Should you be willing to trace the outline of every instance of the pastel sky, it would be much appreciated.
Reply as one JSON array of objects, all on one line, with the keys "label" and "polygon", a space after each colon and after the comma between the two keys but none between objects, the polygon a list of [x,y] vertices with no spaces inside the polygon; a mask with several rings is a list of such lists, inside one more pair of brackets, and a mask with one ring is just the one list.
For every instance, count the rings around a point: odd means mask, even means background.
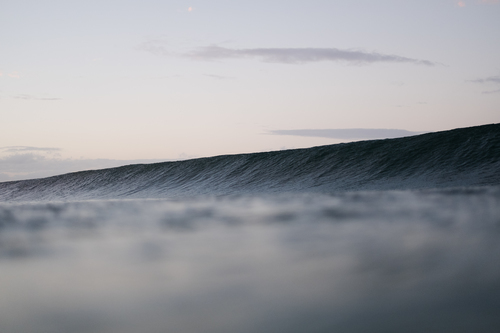
[{"label": "pastel sky", "polygon": [[87,0],[0,0],[0,181],[43,176],[71,171],[133,163],[316,146],[360,139],[390,137],[395,133],[419,133],[500,122],[500,0],[346,1],[293,1],[255,0],[251,1]]}]

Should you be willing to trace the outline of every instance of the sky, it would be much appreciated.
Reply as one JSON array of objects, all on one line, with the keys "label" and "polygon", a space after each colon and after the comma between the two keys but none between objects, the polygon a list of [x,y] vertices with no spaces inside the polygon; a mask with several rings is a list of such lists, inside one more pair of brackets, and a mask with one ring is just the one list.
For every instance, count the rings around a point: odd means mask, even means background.
[{"label": "sky", "polygon": [[209,156],[309,147],[350,141],[394,137],[500,122],[500,0],[340,1],[260,1],[198,0],[194,1],[142,0],[0,0],[0,181],[33,178],[80,170]]}]

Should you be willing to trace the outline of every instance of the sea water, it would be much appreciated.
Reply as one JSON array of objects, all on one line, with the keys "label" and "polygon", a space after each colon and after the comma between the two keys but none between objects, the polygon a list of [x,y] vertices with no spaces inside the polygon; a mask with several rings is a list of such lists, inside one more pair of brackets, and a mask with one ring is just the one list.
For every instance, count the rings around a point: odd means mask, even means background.
[{"label": "sea water", "polygon": [[210,333],[239,332],[500,332],[500,186],[436,189],[435,190],[361,191],[332,194],[291,193],[213,197],[207,196],[182,199],[56,201],[0,203],[0,332],[41,332],[158,333],[162,332]]}]

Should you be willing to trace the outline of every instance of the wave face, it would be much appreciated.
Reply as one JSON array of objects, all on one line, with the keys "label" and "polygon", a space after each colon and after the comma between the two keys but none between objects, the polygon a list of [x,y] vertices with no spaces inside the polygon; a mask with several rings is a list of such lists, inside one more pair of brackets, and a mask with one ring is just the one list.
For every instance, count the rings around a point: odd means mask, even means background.
[{"label": "wave face", "polygon": [[292,150],[210,157],[184,161],[134,165],[108,169],[72,173],[48,178],[0,183],[0,201],[70,200],[126,198],[182,198],[209,195],[223,195],[292,192],[318,192],[329,193],[358,190],[420,189],[431,188],[495,185],[500,185],[500,124],[487,125],[430,133],[404,138],[365,141]]}]

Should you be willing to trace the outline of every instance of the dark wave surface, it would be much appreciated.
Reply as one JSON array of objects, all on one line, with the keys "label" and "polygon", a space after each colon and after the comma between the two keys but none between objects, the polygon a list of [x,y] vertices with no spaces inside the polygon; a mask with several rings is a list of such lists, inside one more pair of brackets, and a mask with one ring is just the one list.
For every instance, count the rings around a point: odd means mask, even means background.
[{"label": "dark wave surface", "polygon": [[500,124],[492,124],[394,139],[375,140],[332,145],[303,149],[221,156],[183,161],[123,166],[116,168],[78,172],[41,179],[0,183],[0,201],[42,200],[66,200],[128,198],[178,198],[205,195],[218,195],[291,192],[320,192],[329,193],[343,191],[364,190],[416,189],[471,186],[500,185]]}]

